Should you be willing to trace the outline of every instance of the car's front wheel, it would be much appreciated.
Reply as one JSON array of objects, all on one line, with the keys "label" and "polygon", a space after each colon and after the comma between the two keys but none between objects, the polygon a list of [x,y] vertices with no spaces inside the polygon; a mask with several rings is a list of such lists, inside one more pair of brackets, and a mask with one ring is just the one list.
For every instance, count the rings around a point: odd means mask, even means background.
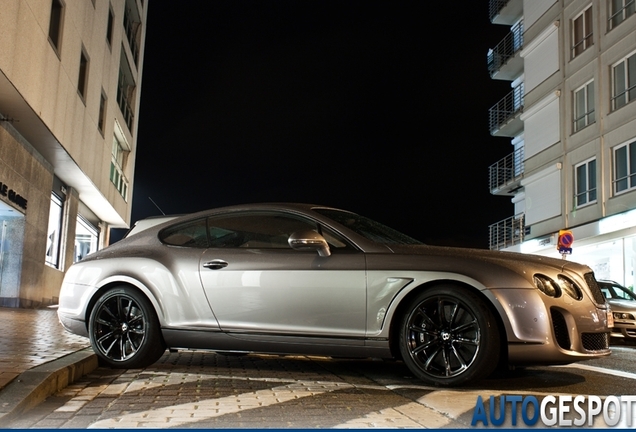
[{"label": "car's front wheel", "polygon": [[424,381],[435,385],[448,386],[456,386],[485,377],[492,372],[498,363],[500,350],[500,334],[494,316],[479,297],[467,289],[451,285],[429,288],[414,298],[406,309],[401,322],[399,342],[402,357],[405,363],[416,376]]},{"label": "car's front wheel", "polygon": [[158,320],[155,310],[147,298],[132,287],[123,286],[108,290],[99,298],[90,315],[89,322],[89,333],[91,344],[101,363],[107,366],[118,368],[139,368],[146,367],[156,362],[165,351],[166,346],[162,338]]}]

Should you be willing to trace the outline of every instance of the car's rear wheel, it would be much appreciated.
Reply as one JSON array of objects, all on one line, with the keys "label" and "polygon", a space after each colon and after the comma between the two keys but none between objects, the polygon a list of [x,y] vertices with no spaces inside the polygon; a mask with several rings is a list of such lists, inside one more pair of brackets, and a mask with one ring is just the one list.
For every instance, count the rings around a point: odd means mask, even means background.
[{"label": "car's rear wheel", "polygon": [[435,385],[454,386],[481,379],[491,373],[497,365],[500,351],[500,333],[493,315],[478,295],[458,286],[446,285],[428,289],[417,295],[406,309],[401,322],[399,342],[402,357],[405,363],[416,376],[424,381]]},{"label": "car's rear wheel", "polygon": [[109,290],[100,297],[92,310],[89,320],[89,333],[91,344],[101,363],[107,366],[119,368],[139,368],[146,367],[157,361],[165,351],[166,346],[162,338],[158,320],[155,310],[147,298],[132,287],[123,286]]}]

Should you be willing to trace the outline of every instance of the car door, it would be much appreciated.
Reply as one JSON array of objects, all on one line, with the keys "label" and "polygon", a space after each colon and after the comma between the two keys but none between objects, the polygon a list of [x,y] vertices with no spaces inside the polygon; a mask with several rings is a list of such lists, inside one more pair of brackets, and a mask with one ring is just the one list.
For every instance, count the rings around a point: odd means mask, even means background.
[{"label": "car door", "polygon": [[319,231],[320,227],[313,221],[296,215],[271,213],[242,213],[208,218],[208,230],[211,247],[203,253],[200,263],[200,275],[205,294],[222,330],[234,333],[297,336],[349,337],[362,339],[365,334],[366,309],[365,255],[332,234],[327,236],[332,254],[323,258],[313,251],[298,251],[290,248],[287,241],[292,232],[311,229]]}]

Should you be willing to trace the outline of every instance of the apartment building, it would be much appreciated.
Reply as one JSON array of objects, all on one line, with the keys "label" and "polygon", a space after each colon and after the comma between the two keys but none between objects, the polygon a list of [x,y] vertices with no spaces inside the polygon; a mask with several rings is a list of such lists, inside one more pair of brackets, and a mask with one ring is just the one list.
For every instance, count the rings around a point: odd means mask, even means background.
[{"label": "apartment building", "polygon": [[56,303],[63,275],[71,264],[108,243],[110,227],[128,227],[130,221],[137,128],[148,0],[2,0],[0,11],[0,160],[0,307],[33,307]]},{"label": "apartment building", "polygon": [[490,248],[560,257],[556,247],[559,230],[571,230],[574,236],[572,252],[566,259],[586,263],[594,269],[598,278],[615,280],[627,286],[635,286],[636,246],[636,102],[636,50],[636,0],[490,0],[490,19],[493,24],[509,26],[509,34],[488,52],[488,68],[492,78],[509,81],[512,89],[491,107],[490,114],[490,134],[509,140],[512,145],[510,155],[490,165],[490,189],[493,194],[510,197],[514,207],[509,218],[490,225]]}]

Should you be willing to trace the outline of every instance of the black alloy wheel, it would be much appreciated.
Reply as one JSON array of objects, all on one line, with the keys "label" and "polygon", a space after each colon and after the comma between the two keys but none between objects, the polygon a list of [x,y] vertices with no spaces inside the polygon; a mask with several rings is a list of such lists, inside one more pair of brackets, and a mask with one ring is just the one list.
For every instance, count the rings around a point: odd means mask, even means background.
[{"label": "black alloy wheel", "polygon": [[108,290],[98,301],[90,314],[89,325],[89,334],[92,347],[99,357],[102,364],[117,368],[139,368],[146,367],[157,361],[165,351],[166,346],[161,336],[157,316],[152,305],[145,296],[131,287],[124,286]]},{"label": "black alloy wheel", "polygon": [[490,374],[498,364],[500,349],[500,337],[498,327],[492,314],[479,297],[467,289],[455,286],[440,286],[425,290],[415,298],[407,309],[402,320],[400,331],[400,349],[404,362],[417,377],[431,384],[443,386],[454,386],[480,379]]}]

